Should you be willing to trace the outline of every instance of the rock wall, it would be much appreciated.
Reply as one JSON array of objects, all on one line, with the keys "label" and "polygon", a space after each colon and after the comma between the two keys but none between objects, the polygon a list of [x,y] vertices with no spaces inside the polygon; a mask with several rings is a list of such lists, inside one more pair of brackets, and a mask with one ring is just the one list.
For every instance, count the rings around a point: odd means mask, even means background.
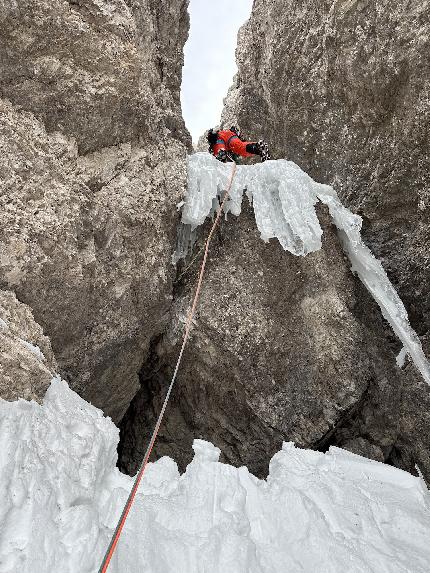
[{"label": "rock wall", "polygon": [[[182,49],[188,30],[187,0],[156,2],[152,0],[25,0],[0,6],[0,179],[0,311],[7,328],[2,327],[0,391],[3,398],[40,398],[57,366],[41,330],[49,337],[62,375],[85,398],[122,423],[121,466],[132,473],[141,459],[176,360],[185,314],[194,287],[195,267],[178,282],[171,261],[178,219],[175,207],[182,197],[186,186],[185,156],[191,145],[180,112],[179,96]],[[412,367],[397,369],[394,358],[399,346],[389,337],[375,305],[351,273],[325,211],[319,212],[325,231],[324,250],[302,259],[289,256],[275,242],[261,243],[250,209],[222,226],[214,246],[195,328],[155,454],[170,454],[184,467],[193,437],[214,440],[230,463],[247,465],[255,474],[265,475],[269,459],[284,439],[295,440],[300,446],[324,449],[332,443],[412,471],[416,463],[430,476],[429,397]],[[227,102],[223,120],[271,141],[275,156],[293,159],[319,180],[333,183],[346,201],[365,217],[367,241],[384,263],[409,308],[415,327],[424,338],[428,328],[428,247],[428,212],[427,167],[424,161],[427,108],[424,84],[427,16],[425,3],[412,7],[401,1],[394,9],[382,1],[288,2],[255,0],[251,21],[242,29],[238,50],[239,72]],[[45,360],[39,356],[19,338],[41,347]],[[25,314],[29,332],[13,326]],[[21,381],[12,389],[11,373]],[[397,23],[396,35],[387,32]]]},{"label": "rock wall", "polygon": [[190,141],[182,119],[179,96],[183,47],[188,31],[187,0],[170,2],[107,0],[24,0],[0,6],[0,172],[2,191],[0,198],[0,287],[15,293],[20,301],[27,304],[51,341],[62,374],[76,391],[119,421],[139,387],[137,373],[147,356],[150,340],[165,328],[172,297],[172,282],[175,271],[170,261],[177,221],[176,205],[184,193],[186,179],[184,161]]},{"label": "rock wall", "polygon": [[18,301],[13,293],[0,290],[0,398],[8,400],[16,400],[20,398],[41,401],[57,369],[57,365],[52,350],[49,339],[44,335],[41,327],[35,321],[29,308]]},{"label": "rock wall", "polygon": [[346,204],[364,217],[365,240],[379,258],[408,308],[412,324],[419,334],[428,338],[430,323],[430,227],[429,223],[430,209],[429,181],[430,70],[428,59],[430,48],[430,6],[428,0],[392,2],[388,0],[255,0],[250,20],[240,31],[237,52],[238,74],[227,98],[223,118],[227,126],[236,121],[252,137],[264,137],[270,143],[275,157],[285,157],[294,161],[319,181],[334,185]]},{"label": "rock wall", "polygon": [[[210,438],[222,449],[225,460],[236,465],[245,465],[259,475],[266,475],[268,461],[284,439],[293,440],[300,446],[325,449],[333,443],[381,461],[390,461],[395,449],[397,465],[414,470],[407,448],[398,443],[402,422],[400,413],[405,385],[417,385],[417,375],[411,366],[403,371],[396,367],[394,349],[386,340],[379,309],[351,272],[326,210],[320,209],[319,216],[324,228],[323,250],[304,257],[296,257],[284,251],[276,241],[262,242],[249,206],[240,216],[223,224],[212,249],[193,333],[180,370],[177,383],[156,447],[157,455],[172,455],[183,467],[188,461],[189,442],[195,437]],[[121,467],[133,473],[143,454],[160,408],[179,352],[183,323],[195,284],[197,269],[196,264],[177,285],[172,323],[167,333],[154,344],[150,361],[141,374],[142,386],[122,424]],[[429,435],[427,430],[416,443],[420,465],[430,469],[426,446]]]},{"label": "rock wall", "polygon": [[[395,355],[400,349],[372,300],[352,275],[326,219],[324,251],[299,260],[288,255],[275,244],[261,245],[252,216],[242,213],[240,219],[225,224],[211,259],[195,328],[156,452],[173,455],[183,466],[189,461],[180,453],[188,450],[193,436],[209,439],[221,448],[228,463],[247,465],[255,473],[265,476],[268,460],[284,437],[302,446],[325,449],[332,443],[414,472],[416,463],[430,478],[429,390],[410,365],[402,372],[395,364]],[[364,218],[364,237],[396,286],[427,351],[429,325],[429,165],[427,159],[429,114],[429,3],[352,0],[255,1],[250,21],[240,30],[237,52],[238,73],[226,100],[222,120],[224,128],[237,123],[249,138],[265,138],[271,145],[274,157],[292,159],[319,181],[334,185],[345,203]],[[167,334],[154,343],[148,367],[141,372],[143,386],[122,424],[123,442],[121,456],[123,467],[134,472],[144,450],[178,353],[179,332],[193,286],[188,277],[177,286],[175,301],[176,317]]]}]

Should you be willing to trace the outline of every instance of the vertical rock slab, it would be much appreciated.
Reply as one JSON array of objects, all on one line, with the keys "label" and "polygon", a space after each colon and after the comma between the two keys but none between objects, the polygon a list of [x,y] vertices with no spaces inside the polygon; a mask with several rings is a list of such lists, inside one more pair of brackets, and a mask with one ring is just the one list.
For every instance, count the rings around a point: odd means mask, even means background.
[{"label": "vertical rock slab", "polygon": [[51,340],[63,376],[86,399],[100,407],[118,422],[139,387],[137,373],[147,354],[150,340],[164,329],[172,297],[172,281],[175,271],[170,259],[174,244],[177,219],[176,206],[184,192],[186,181],[184,161],[190,141],[181,116],[179,95],[183,47],[188,31],[187,0],[168,2],[111,0],[27,1],[0,6],[1,42],[0,86],[0,136],[2,193],[0,199],[0,287],[15,291],[19,299],[29,305],[36,319]]},{"label": "vertical rock slab", "polygon": [[255,0],[250,21],[240,30],[237,54],[239,72],[227,98],[223,119],[227,125],[237,121],[245,132],[269,140],[275,157],[285,157],[294,161],[317,180],[334,186],[346,204],[364,217],[366,241],[380,259],[408,309],[412,325],[420,335],[427,336],[430,326],[430,270],[429,179],[430,69],[428,58],[430,47],[430,8],[428,2],[347,0],[296,1],[275,0],[269,3]]}]

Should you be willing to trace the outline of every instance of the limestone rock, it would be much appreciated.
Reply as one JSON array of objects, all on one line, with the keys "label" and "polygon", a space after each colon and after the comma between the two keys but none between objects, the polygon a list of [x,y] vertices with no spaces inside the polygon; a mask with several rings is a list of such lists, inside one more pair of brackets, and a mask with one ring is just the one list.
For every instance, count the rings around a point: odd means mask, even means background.
[{"label": "limestone rock", "polygon": [[391,2],[387,0],[306,0],[298,2],[291,0],[255,0],[250,21],[240,31],[237,51],[238,73],[227,98],[223,118],[224,124],[238,123],[244,131],[253,137],[263,137],[270,143],[274,157],[292,159],[317,180],[334,186],[346,204],[364,217],[364,237],[376,256],[381,259],[388,274],[408,308],[412,324],[421,336],[430,330],[430,208],[429,181],[430,69],[428,58],[430,47],[430,6],[428,0]]},{"label": "limestone rock", "polygon": [[51,340],[63,377],[83,396],[118,421],[139,387],[137,374],[147,355],[150,340],[164,329],[172,297],[172,281],[176,271],[171,263],[177,220],[176,204],[182,199],[186,182],[184,159],[191,142],[181,115],[179,95],[183,47],[188,31],[187,0],[169,2],[108,0],[38,1],[26,0],[1,6],[0,123],[0,287],[14,291],[20,300],[29,305],[36,319]]},{"label": "limestone rock", "polygon": [[42,329],[35,321],[29,308],[18,301],[13,293],[5,291],[0,291],[0,398],[8,400],[15,400],[19,398],[41,401],[57,369],[57,365],[52,351],[49,339],[44,335]]},{"label": "limestone rock", "polygon": [[[404,382],[415,372],[403,372],[395,366],[395,356],[385,341],[379,310],[364,288],[352,274],[325,208],[318,211],[324,230],[323,250],[304,257],[296,257],[284,251],[276,241],[262,242],[249,206],[238,219],[233,218],[223,225],[212,248],[194,329],[179,372],[177,384],[156,447],[157,455],[172,455],[183,467],[189,459],[183,455],[194,437],[209,438],[223,451],[224,460],[237,465],[245,465],[259,475],[267,475],[267,462],[284,440],[293,440],[300,446],[325,449],[332,444],[340,445],[365,434],[376,451],[383,450],[387,460],[399,433],[399,416]],[[179,351],[184,320],[193,292],[197,270],[196,266],[177,287],[174,307],[175,318],[166,334],[154,346],[149,368],[142,372],[142,387],[123,422],[121,459],[122,467],[133,473],[142,456],[162,403]]]},{"label": "limestone rock", "polygon": [[143,139],[156,142],[161,134],[169,134],[180,139],[188,139],[180,111],[179,92],[181,80],[182,49],[188,33],[187,0],[177,0],[167,3],[145,0],[23,0],[1,5],[0,12],[2,56],[0,70],[1,97],[10,99],[13,104],[34,113],[50,131],[59,131],[76,139],[81,154],[121,143]]}]

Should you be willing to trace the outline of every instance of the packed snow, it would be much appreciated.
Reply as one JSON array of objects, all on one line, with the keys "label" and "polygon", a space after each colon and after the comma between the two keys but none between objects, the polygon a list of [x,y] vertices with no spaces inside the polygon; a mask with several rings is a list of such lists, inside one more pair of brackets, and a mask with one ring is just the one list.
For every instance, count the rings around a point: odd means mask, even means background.
[{"label": "packed snow", "polygon": [[[350,260],[352,267],[380,307],[383,315],[402,343],[404,349],[421,373],[426,382],[430,384],[430,365],[424,354],[419,338],[410,325],[406,309],[380,263],[363,242],[361,236],[362,219],[343,206],[333,188],[327,185],[317,183],[294,163],[286,160],[274,160],[254,165],[238,165],[232,184],[230,194],[225,206],[225,212],[240,215],[244,191],[253,205],[257,226],[264,242],[276,237],[284,249],[299,257],[321,249],[322,230],[314,207],[319,201],[328,206],[333,221],[336,226],[344,249]],[[233,165],[221,163],[208,153],[196,153],[188,157],[188,191],[182,210],[182,224],[178,233],[178,243],[174,261],[186,256],[192,247],[197,227],[216,212],[231,176]]]},{"label": "packed snow", "polygon": [[[166,457],[149,465],[109,570],[113,573],[273,573],[287,572],[362,573],[428,573],[430,560],[428,537],[430,526],[430,497],[422,479],[386,465],[334,448],[325,454],[296,448],[289,442],[272,458],[268,480],[258,480],[244,468],[235,468],[218,462],[220,451],[208,442],[194,440],[194,460],[181,476],[174,461]],[[57,378],[53,380],[42,405],[24,401],[11,402],[0,401],[0,496],[0,573],[96,573],[132,484],[132,478],[119,473],[115,466],[118,431],[111,420],[70,390],[65,382]]]}]

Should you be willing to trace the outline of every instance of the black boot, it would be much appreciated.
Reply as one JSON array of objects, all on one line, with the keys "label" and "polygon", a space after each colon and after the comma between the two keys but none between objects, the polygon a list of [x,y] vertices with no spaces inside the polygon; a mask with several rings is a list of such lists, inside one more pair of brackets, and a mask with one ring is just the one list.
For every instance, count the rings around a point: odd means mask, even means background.
[{"label": "black boot", "polygon": [[257,144],[257,146],[259,150],[259,154],[261,157],[262,162],[267,161],[265,160],[270,160],[271,158],[269,150],[268,145],[264,140],[259,140]]},{"label": "black boot", "polygon": [[228,156],[226,151],[222,149],[217,153],[216,159],[224,163],[227,162]]},{"label": "black boot", "polygon": [[246,147],[246,151],[253,154],[258,155],[261,157],[262,162],[270,159],[270,155],[267,143],[262,140],[261,140],[256,143],[252,143],[247,145]]}]

